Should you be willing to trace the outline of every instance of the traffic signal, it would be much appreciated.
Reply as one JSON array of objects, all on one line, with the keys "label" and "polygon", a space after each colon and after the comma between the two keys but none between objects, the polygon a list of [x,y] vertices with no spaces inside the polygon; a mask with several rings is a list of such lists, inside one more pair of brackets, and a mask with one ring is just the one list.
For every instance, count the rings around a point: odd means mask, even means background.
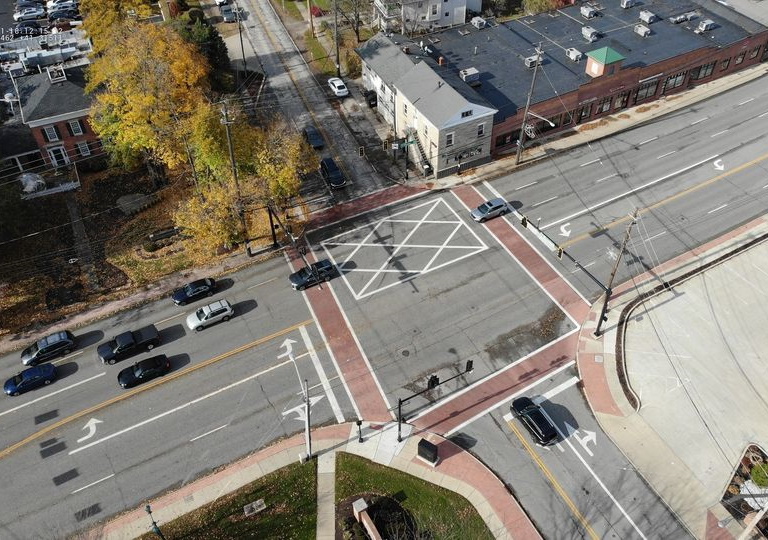
[{"label": "traffic signal", "polygon": [[389,142],[386,140],[384,140],[383,143],[383,150],[386,151],[389,149]]},{"label": "traffic signal", "polygon": [[469,359],[471,360],[468,360],[467,359],[465,372],[468,373],[472,371],[473,371],[473,360]]},{"label": "traffic signal", "polygon": [[557,257],[560,261],[562,259],[564,251],[563,248],[558,247],[557,250]]},{"label": "traffic signal", "polygon": [[365,148],[364,146],[360,146],[359,149],[359,155],[360,157],[364,157],[365,155]]},{"label": "traffic signal", "polygon": [[528,219],[524,214],[521,219],[521,223],[522,227],[527,228],[528,220]]},{"label": "traffic signal", "polygon": [[428,389],[432,389],[439,385],[439,377],[435,375],[431,375],[428,381]]}]

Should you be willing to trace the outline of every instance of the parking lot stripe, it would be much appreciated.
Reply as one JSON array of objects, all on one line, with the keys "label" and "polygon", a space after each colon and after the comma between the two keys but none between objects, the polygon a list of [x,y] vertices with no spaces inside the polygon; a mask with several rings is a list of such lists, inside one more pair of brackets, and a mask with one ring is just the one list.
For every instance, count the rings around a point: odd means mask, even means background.
[{"label": "parking lot stripe", "polygon": [[338,423],[343,423],[345,419],[319,358],[314,348],[306,327],[302,326],[299,330],[303,341],[317,373],[324,391]]}]

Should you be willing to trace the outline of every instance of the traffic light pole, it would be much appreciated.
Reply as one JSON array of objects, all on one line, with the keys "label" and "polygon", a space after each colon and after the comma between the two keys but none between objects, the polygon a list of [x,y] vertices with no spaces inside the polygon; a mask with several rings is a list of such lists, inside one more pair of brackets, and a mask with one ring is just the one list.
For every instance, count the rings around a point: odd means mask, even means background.
[{"label": "traffic light pole", "polygon": [[473,369],[473,360],[467,360],[465,371],[447,379],[444,381],[440,382],[439,378],[435,375],[430,376],[427,388],[405,398],[398,398],[398,412],[397,416],[398,422],[398,434],[397,438],[398,442],[402,442],[401,427],[403,419],[402,412],[402,406],[403,404],[420,395],[435,388],[440,385],[451,381],[466,374],[471,372]]}]

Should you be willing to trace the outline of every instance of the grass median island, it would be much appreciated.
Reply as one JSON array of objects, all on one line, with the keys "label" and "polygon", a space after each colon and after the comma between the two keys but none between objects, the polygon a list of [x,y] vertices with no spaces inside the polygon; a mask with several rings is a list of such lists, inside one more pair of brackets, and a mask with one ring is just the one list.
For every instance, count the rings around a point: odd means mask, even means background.
[{"label": "grass median island", "polygon": [[[336,459],[336,483],[337,527],[343,527],[344,520],[351,515],[351,503],[362,496],[369,505],[369,512],[383,537],[447,539],[468,538],[475,540],[494,538],[485,523],[470,502],[461,495],[400,471],[383,466],[351,454],[339,452]],[[383,506],[387,515],[376,516],[376,504]],[[399,502],[404,519],[394,519]],[[355,534],[350,526],[344,537],[355,538]],[[387,523],[383,528],[390,530],[382,530],[381,523]],[[378,502],[372,505],[375,498]]]},{"label": "grass median island", "polygon": [[[260,538],[303,539],[315,537],[317,513],[316,459],[303,464],[293,464],[278,470],[218,499],[212,503],[167,523],[159,523],[164,536],[169,539],[221,539]],[[267,508],[247,518],[242,507],[263,498]],[[140,536],[141,540],[153,540],[157,538],[152,532]]]}]

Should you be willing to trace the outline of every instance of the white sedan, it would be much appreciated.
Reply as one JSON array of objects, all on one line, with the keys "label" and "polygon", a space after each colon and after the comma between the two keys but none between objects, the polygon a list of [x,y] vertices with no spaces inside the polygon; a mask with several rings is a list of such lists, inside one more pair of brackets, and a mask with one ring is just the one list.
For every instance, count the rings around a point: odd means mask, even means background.
[{"label": "white sedan", "polygon": [[349,95],[349,90],[341,79],[336,77],[328,79],[328,84],[335,96],[340,97],[345,97]]},{"label": "white sedan", "polygon": [[13,14],[14,21],[34,20],[45,17],[45,8],[41,7],[30,7],[24,8],[18,11]]}]

